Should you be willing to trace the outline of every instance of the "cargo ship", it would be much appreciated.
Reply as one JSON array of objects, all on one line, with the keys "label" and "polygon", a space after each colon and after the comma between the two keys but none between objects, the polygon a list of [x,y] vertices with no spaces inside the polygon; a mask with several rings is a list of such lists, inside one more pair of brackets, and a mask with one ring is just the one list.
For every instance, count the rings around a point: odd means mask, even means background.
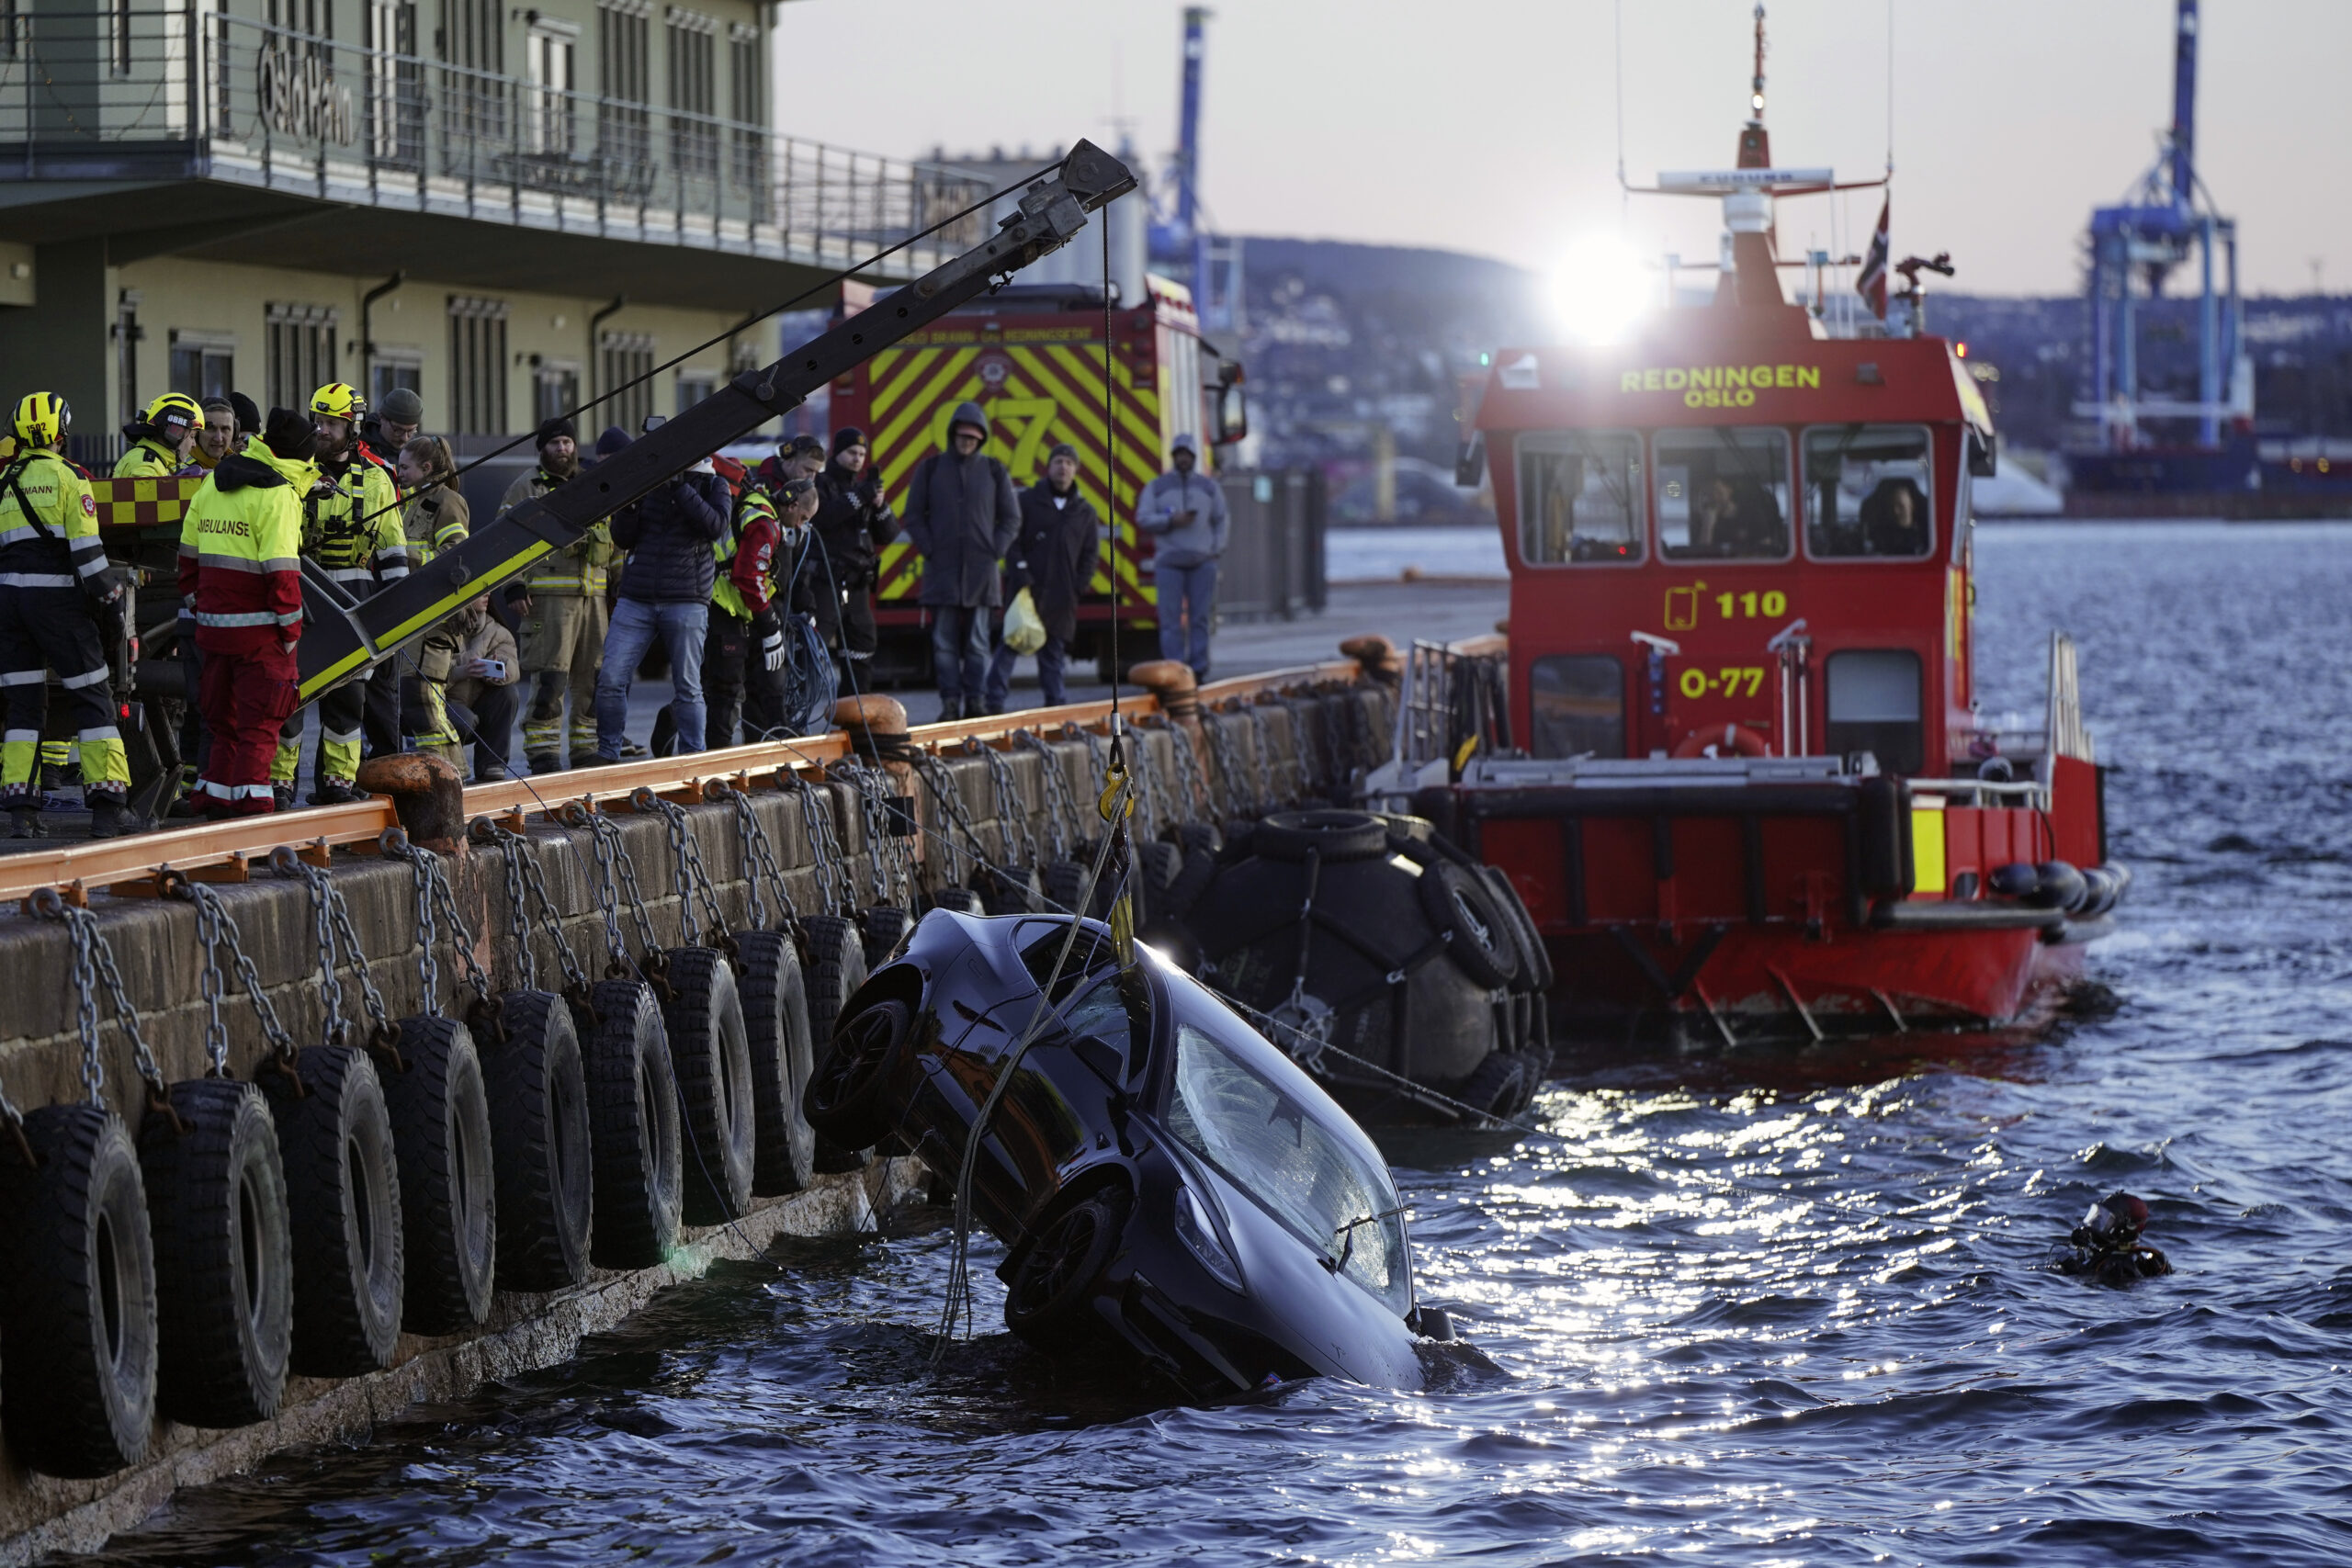
[{"label": "cargo ship", "polygon": [[1721,194],[1730,242],[1712,304],[1666,309],[1623,344],[1508,348],[1497,354],[1478,394],[1464,478],[1489,467],[1510,581],[1508,650],[1416,646],[1406,674],[1395,757],[1370,784],[1376,799],[1430,819],[1511,879],[1555,961],[1555,1024],[1569,1038],[1755,1038],[2025,1021],[2081,969],[2085,946],[2109,929],[2129,876],[2108,858],[2100,771],[2081,715],[2074,646],[2052,633],[2043,720],[2024,734],[1989,725],[1976,705],[1971,483],[1996,471],[1996,438],[1984,398],[1948,341],[1864,320],[1854,332],[1783,298],[1772,244],[1774,199],[1833,184],[1821,170],[1776,170],[1762,119],[1760,29],[1758,87],[1734,172],[1679,178],[1679,188]]}]

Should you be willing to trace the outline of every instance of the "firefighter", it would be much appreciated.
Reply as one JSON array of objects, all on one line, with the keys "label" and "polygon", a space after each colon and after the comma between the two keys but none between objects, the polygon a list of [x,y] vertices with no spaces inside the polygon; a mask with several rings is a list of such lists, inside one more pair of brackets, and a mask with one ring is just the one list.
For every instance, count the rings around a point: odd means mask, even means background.
[{"label": "firefighter", "polygon": [[308,494],[319,479],[312,462],[317,434],[310,419],[291,410],[275,410],[262,437],[223,458],[189,502],[182,523],[178,581],[203,657],[199,701],[211,740],[193,797],[198,811],[215,818],[270,813],[277,805],[274,757],[281,729],[299,702],[299,671],[293,651],[302,628],[300,552]]},{"label": "firefighter", "polygon": [[119,728],[97,611],[120,604],[128,573],[109,564],[99,538],[90,476],[61,455],[71,414],[62,400],[46,391],[30,393],[17,404],[12,426],[17,452],[0,477],[0,685],[6,686],[6,728],[0,739],[0,800],[9,811],[16,838],[40,837],[40,799],[34,769],[47,707],[47,671],[54,672],[67,695],[80,747],[84,797],[93,815],[92,837],[107,839],[126,829],[122,814],[130,785],[127,756]]},{"label": "firefighter", "polygon": [[[348,384],[333,383],[318,388],[310,402],[319,482],[304,499],[302,552],[354,599],[364,599],[407,574],[406,541],[393,475],[357,441],[357,423],[365,403]],[[312,804],[337,804],[362,798],[356,781],[373,676],[335,687],[317,700],[321,736],[313,779]],[[302,721],[299,714],[289,717],[271,773],[283,804],[290,804],[297,773]],[[379,751],[397,750],[397,685],[393,685],[391,733],[377,737]],[[389,660],[381,677],[389,682],[396,679]]]},{"label": "firefighter", "polygon": [[[607,520],[598,520],[571,547],[543,556],[526,581],[531,605],[521,629],[522,660],[532,690],[522,729],[526,759],[533,774],[561,771],[571,758],[584,759],[596,749],[594,691],[608,625],[607,575],[616,558]],[[539,462],[533,473],[516,478],[501,501],[500,515],[524,501],[543,495],[572,478],[578,471],[577,430],[571,420],[556,416],[542,423],[536,434]],[[571,704],[568,750],[564,710],[567,694]]]},{"label": "firefighter", "polygon": [[194,398],[174,391],[153,400],[141,418],[123,426],[123,434],[131,443],[111,470],[114,478],[166,476],[177,472],[194,461],[191,455],[198,434],[206,423],[206,412]]},{"label": "firefighter", "polygon": [[396,387],[385,393],[380,407],[361,423],[361,438],[369,450],[390,463],[396,463],[400,452],[419,434],[424,412],[420,395],[412,389]]},{"label": "firefighter", "polygon": [[759,488],[748,489],[736,513],[735,526],[713,547],[719,566],[711,593],[712,613],[704,652],[702,681],[707,705],[707,748],[717,749],[736,744],[738,720],[749,722],[745,741],[772,739],[782,723],[782,674],[786,649],[775,601],[789,541],[797,540],[817,509],[819,498],[815,481],[805,477],[786,479],[774,498]]},{"label": "firefighter", "polygon": [[[466,540],[470,528],[467,503],[456,482],[456,461],[446,442],[435,436],[413,436],[399,450],[396,472],[402,493],[409,496],[404,523],[408,552],[413,569]],[[463,750],[447,709],[447,688],[465,639],[452,620],[427,633],[419,648],[416,674],[402,681],[401,713],[410,748],[440,755],[463,771]]]}]

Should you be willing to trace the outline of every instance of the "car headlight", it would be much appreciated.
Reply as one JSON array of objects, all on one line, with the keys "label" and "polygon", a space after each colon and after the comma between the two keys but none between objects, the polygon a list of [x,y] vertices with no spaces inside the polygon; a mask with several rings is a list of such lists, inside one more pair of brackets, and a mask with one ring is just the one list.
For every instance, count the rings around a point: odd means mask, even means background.
[{"label": "car headlight", "polygon": [[1220,1234],[1206,1203],[1187,1185],[1179,1185],[1174,1209],[1175,1229],[1187,1247],[1218,1281],[1238,1293],[1245,1290],[1238,1265],[1220,1237]]}]

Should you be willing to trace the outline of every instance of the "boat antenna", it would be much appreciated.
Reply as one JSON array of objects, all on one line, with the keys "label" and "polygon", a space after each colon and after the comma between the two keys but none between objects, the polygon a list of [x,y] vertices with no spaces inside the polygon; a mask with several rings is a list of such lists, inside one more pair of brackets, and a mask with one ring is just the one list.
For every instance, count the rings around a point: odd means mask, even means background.
[{"label": "boat antenna", "polygon": [[1758,0],[1754,12],[1754,61],[1750,105],[1751,112],[1750,126],[1762,126],[1765,107],[1766,9],[1762,0]]},{"label": "boat antenna", "polygon": [[1624,146],[1624,122],[1623,76],[1623,0],[1615,0],[1612,33],[1615,68],[1614,100],[1616,140],[1616,171],[1621,191],[1621,221],[1630,221],[1630,189],[1626,175]]},{"label": "boat antenna", "polygon": [[1886,132],[1885,174],[1890,182],[1894,169],[1894,0],[1886,0],[1885,12],[1886,72],[1885,77]]}]

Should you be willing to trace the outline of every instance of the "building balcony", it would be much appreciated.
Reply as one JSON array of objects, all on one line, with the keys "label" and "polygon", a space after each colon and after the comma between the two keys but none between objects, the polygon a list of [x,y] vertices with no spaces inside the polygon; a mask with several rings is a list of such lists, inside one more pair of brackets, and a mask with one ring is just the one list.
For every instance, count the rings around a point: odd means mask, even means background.
[{"label": "building balcony", "polygon": [[[157,8],[117,5],[0,10],[0,239],[47,243],[104,237],[113,264],[168,254],[361,275],[403,269],[487,288],[542,288],[559,278],[568,289],[686,303],[770,302],[798,276],[849,268],[988,195],[968,174],[841,149],[719,118],[559,88],[281,28],[188,0]],[[983,239],[986,211],[967,216],[867,271],[881,282],[915,276]]]}]

